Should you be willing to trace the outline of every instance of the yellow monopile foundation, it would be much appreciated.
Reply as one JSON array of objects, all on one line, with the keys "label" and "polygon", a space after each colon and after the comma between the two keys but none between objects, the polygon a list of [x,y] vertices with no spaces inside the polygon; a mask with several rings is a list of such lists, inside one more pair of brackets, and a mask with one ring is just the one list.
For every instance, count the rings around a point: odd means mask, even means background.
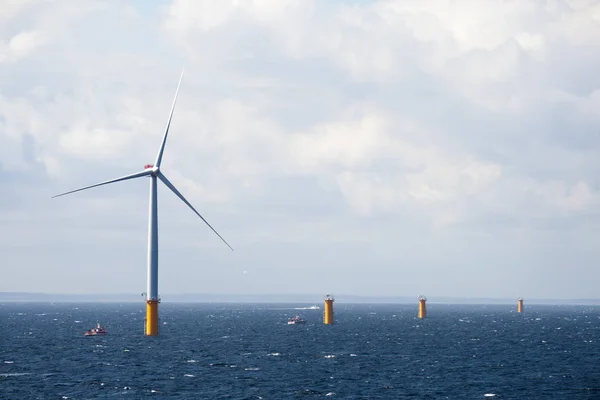
[{"label": "yellow monopile foundation", "polygon": [[145,334],[147,336],[158,336],[158,326],[159,328],[158,319],[158,306],[159,302],[155,300],[148,300],[147,303],[146,315]]}]

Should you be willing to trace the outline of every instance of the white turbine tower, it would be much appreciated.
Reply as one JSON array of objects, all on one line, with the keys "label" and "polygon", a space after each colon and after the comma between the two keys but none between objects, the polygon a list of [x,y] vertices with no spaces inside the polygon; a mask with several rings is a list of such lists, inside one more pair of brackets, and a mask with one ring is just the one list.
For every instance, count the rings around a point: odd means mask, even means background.
[{"label": "white turbine tower", "polygon": [[53,198],[112,183],[143,177],[150,177],[150,193],[148,246],[147,284],[146,299],[147,306],[146,311],[145,334],[149,336],[154,336],[158,335],[158,304],[160,300],[158,296],[158,230],[157,179],[161,180],[164,184],[188,206],[190,207],[193,212],[205,222],[208,226],[232,251],[233,249],[225,240],[207,221],[186,199],[165,176],[161,170],[162,159],[179,90],[183,75],[183,70],[182,70],[165,131],[154,165],[146,165],[142,171],[125,176],[67,192],[52,197]]}]

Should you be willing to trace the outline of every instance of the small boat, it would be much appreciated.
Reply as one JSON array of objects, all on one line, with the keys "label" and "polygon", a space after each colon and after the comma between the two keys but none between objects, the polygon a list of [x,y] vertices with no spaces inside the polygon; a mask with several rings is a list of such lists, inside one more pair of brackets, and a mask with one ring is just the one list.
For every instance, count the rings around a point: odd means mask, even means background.
[{"label": "small boat", "polygon": [[89,336],[106,335],[108,334],[108,331],[98,323],[97,322],[97,326],[95,328],[89,329],[89,330],[85,332],[85,336]]},{"label": "small boat", "polygon": [[305,324],[306,322],[306,320],[302,319],[300,316],[296,315],[296,316],[291,318],[288,320],[288,324]]}]

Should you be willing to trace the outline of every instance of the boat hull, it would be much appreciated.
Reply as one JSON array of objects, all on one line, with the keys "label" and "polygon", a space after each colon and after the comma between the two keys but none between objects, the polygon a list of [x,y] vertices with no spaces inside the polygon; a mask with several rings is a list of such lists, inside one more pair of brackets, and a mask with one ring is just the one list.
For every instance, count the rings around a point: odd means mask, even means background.
[{"label": "boat hull", "polygon": [[88,330],[89,331],[86,331],[84,335],[87,336],[101,336],[106,335],[108,334],[107,330],[98,323],[96,327]]}]

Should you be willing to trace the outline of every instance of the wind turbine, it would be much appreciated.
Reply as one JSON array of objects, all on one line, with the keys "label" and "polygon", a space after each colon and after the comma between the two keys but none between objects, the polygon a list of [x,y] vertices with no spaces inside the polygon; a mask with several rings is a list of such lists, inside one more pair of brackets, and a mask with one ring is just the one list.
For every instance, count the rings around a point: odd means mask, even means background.
[{"label": "wind turbine", "polygon": [[122,181],[145,177],[150,177],[148,252],[147,277],[145,335],[150,336],[154,336],[158,335],[158,304],[160,300],[158,296],[158,210],[157,181],[160,180],[192,210],[197,216],[201,218],[216,235],[233,251],[233,249],[227,242],[187,200],[167,178],[161,170],[162,159],[176,102],[184,71],[182,70],[164,135],[154,164],[145,165],[143,170],[126,176],[106,181],[96,184],[56,195],[51,198],[54,198],[100,186]]}]

